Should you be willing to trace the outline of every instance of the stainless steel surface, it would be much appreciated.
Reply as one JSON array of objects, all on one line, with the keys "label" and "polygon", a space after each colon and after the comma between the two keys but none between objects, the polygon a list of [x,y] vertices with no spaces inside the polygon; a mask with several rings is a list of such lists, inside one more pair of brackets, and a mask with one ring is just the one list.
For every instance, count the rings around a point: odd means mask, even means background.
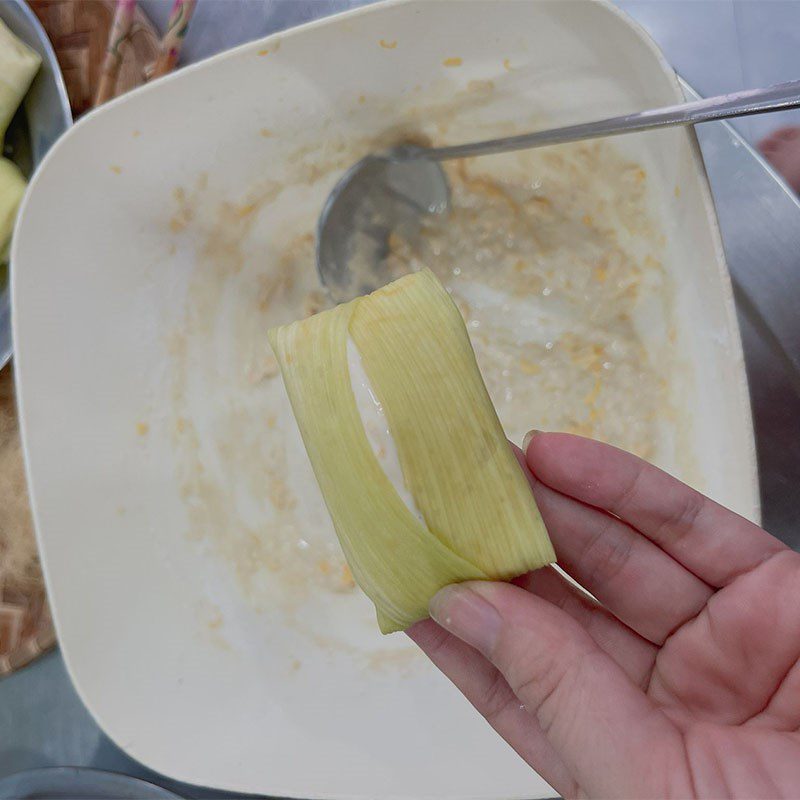
[{"label": "stainless steel surface", "polygon": [[[728,123],[704,126],[697,130],[714,198],[735,295],[746,362],[755,430],[761,493],[763,527],[800,551],[800,502],[797,495],[800,484],[800,297],[800,200]],[[690,96],[695,93],[684,84],[684,91]]]},{"label": "stainless steel surface", "polygon": [[[22,0],[0,0],[0,17],[14,34],[39,53],[42,59],[42,65],[26,97],[21,111],[17,113],[7,134],[6,143],[14,150],[9,154],[27,174],[41,161],[49,148],[72,122],[70,107],[62,76],[55,55],[47,37],[38,20]],[[6,364],[12,354],[10,293],[8,284],[0,287],[0,368]]]},{"label": "stainless steel surface", "polygon": [[449,193],[444,173],[430,162],[500,153],[673,126],[699,123],[800,107],[800,81],[792,81],[765,88],[746,90],[705,99],[695,98],[685,103],[592,122],[473,143],[431,148],[412,146],[398,147],[384,154],[368,156],[351,167],[333,189],[322,210],[318,226],[317,267],[321,281],[336,302],[345,302],[382,286],[390,279],[384,264],[390,235],[401,230],[406,234],[418,226],[414,215],[445,213]]},{"label": "stainless steel surface", "polygon": [[0,780],[0,797],[18,800],[110,800],[180,800],[177,795],[153,784],[121,774],[81,767],[54,767],[19,772]]},{"label": "stainless steel surface", "polygon": [[[789,191],[725,123],[714,123],[697,128],[718,210],[727,256],[735,282],[752,399],[760,468],[764,526],[800,550],[800,503],[797,499],[800,474],[800,394],[796,387],[796,369],[790,368],[782,352],[797,361],[800,337],[800,248],[800,207]],[[61,765],[88,765],[148,779],[187,797],[220,797],[218,792],[174,783],[137,764],[104,735],[86,711],[70,681],[61,656],[56,651],[0,683],[0,777],[27,768]],[[196,61],[220,50],[352,6],[362,4],[360,0],[205,0],[199,4],[183,52]],[[644,3],[645,11],[658,6],[669,25],[684,39],[687,16],[684,3]],[[165,22],[170,12],[171,0],[139,0],[153,18]],[[703,74],[686,74],[693,83],[703,84]]]}]

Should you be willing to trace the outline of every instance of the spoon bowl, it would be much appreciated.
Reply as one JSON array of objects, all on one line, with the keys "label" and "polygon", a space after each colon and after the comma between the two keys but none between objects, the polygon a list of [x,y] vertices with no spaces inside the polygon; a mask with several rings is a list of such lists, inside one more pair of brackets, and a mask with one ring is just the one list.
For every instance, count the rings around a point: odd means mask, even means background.
[{"label": "spoon bowl", "polygon": [[402,147],[379,155],[370,155],[353,165],[341,178],[329,196],[320,216],[318,229],[317,266],[321,281],[335,302],[340,303],[370,292],[394,278],[386,261],[391,249],[392,236],[414,236],[424,214],[446,214],[449,201],[449,187],[440,163],[420,156],[423,151],[415,147]]},{"label": "spoon bowl", "polygon": [[340,303],[373,291],[396,277],[387,263],[393,234],[407,238],[415,236],[424,214],[445,214],[449,199],[449,189],[445,175],[438,162],[452,159],[478,156],[679,125],[684,125],[800,107],[800,81],[791,81],[770,87],[739,92],[597,121],[485,141],[434,148],[404,145],[381,155],[369,155],[350,168],[338,182],[324,205],[318,225],[317,264],[320,279],[335,302]]}]

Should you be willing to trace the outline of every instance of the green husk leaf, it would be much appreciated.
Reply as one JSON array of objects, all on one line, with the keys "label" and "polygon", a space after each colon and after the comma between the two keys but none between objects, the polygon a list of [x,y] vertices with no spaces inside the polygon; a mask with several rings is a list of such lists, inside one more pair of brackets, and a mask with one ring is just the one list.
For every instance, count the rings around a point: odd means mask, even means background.
[{"label": "green husk leaf", "polygon": [[350,332],[371,383],[385,411],[398,452],[405,481],[430,530],[440,541],[494,578],[510,578],[556,560],[528,483],[512,452],[480,374],[460,311],[431,271],[424,270],[394,282],[360,302],[351,321]]},{"label": "green husk leaf", "polygon": [[[482,380],[464,324],[452,300],[432,273],[426,270],[402,278],[368,296],[310,318],[268,332],[310,460],[355,579],[376,606],[379,627],[384,633],[402,629],[427,616],[428,602],[436,591],[447,584],[472,579],[506,579],[555,561],[555,556],[526,480],[510,448]],[[424,524],[410,511],[383,470],[367,438],[351,384],[347,358],[348,337],[355,344],[372,387],[384,409],[401,464],[405,484],[424,519]]]},{"label": "green husk leaf", "polygon": [[381,467],[367,439],[351,387],[346,354],[348,327],[356,303],[350,303],[269,332],[269,340],[281,366],[287,392],[315,473],[343,549],[355,579],[377,607],[381,632],[400,631],[427,614],[427,601],[440,587],[463,579],[486,577],[479,569],[443,545],[410,512]]},{"label": "green husk leaf", "polygon": [[14,224],[18,208],[25,191],[27,184],[20,170],[9,160],[0,158],[0,262],[4,261]]},{"label": "green husk leaf", "polygon": [[9,124],[27,91],[41,63],[41,59],[38,54],[15,36],[1,20],[0,22],[0,143],[4,137]]}]

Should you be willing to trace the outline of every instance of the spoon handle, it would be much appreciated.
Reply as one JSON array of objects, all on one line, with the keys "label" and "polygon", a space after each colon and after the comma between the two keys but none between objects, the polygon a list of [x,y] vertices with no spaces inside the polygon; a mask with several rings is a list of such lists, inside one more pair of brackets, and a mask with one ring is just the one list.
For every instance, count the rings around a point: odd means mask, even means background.
[{"label": "spoon handle", "polygon": [[438,161],[512,151],[523,149],[677,125],[685,125],[800,107],[800,79],[765,88],[742,91],[608,119],[480,142],[435,148],[408,148],[408,156]]}]

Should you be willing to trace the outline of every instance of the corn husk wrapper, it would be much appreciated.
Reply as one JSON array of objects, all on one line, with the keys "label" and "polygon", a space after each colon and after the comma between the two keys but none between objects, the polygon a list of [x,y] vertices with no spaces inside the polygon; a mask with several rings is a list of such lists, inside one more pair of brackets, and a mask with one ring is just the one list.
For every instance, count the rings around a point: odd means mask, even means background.
[{"label": "corn husk wrapper", "polygon": [[0,22],[0,142],[4,138],[8,125],[27,92],[42,60],[38,54],[15,36],[1,20]]},{"label": "corn husk wrapper", "polygon": [[[507,441],[484,384],[460,313],[432,272],[424,270],[402,278],[368,296],[269,332],[269,339],[281,367],[284,382],[315,473],[354,577],[376,606],[379,627],[383,633],[401,630],[428,615],[428,600],[444,585],[470,579],[508,579],[556,560],[527,481]],[[405,483],[423,520],[411,511],[387,477],[367,437],[351,385],[347,357],[348,338],[356,345],[372,388],[383,407],[398,454]]]},{"label": "corn husk wrapper", "polygon": [[27,183],[17,166],[7,159],[0,158],[0,263],[5,262],[18,207],[24,194]]}]

